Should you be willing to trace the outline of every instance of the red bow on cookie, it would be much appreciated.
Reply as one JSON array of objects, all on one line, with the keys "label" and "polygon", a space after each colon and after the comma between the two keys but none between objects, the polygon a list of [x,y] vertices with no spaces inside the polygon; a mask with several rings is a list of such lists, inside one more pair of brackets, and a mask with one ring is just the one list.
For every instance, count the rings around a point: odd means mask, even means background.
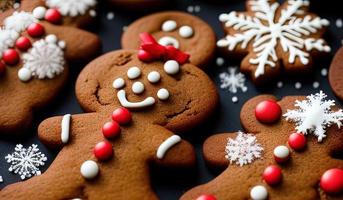
[{"label": "red bow on cookie", "polygon": [[164,60],[174,60],[178,62],[179,64],[183,64],[187,62],[190,56],[190,55],[183,52],[179,50],[172,46],[163,46],[157,43],[153,36],[148,33],[142,33],[140,34],[141,44],[140,49],[138,54],[138,58],[144,62],[148,62],[161,59]]}]

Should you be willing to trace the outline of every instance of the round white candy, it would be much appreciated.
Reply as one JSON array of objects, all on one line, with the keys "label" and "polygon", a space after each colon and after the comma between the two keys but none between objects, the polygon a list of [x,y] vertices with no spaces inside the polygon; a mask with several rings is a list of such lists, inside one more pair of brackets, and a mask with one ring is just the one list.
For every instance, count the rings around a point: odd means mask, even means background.
[{"label": "round white candy", "polygon": [[48,35],[47,35],[45,39],[47,41],[45,42],[52,43],[57,43],[58,40],[56,35],[52,34]]},{"label": "round white candy", "polygon": [[180,67],[177,61],[173,60],[167,60],[169,61],[165,62],[164,67],[164,71],[168,74],[173,75],[178,73],[180,69]]},{"label": "round white candy", "polygon": [[260,185],[256,186],[255,186],[251,189],[250,193],[251,199],[256,200],[263,200],[267,199],[268,195],[268,191],[267,190],[264,186]]},{"label": "round white candy", "polygon": [[169,32],[175,30],[177,26],[177,23],[176,22],[172,20],[167,20],[169,21],[165,21],[162,25],[161,29],[166,32]]},{"label": "round white candy", "polygon": [[66,42],[64,41],[59,41],[58,44],[59,47],[63,49],[66,47]]},{"label": "round white candy", "polygon": [[112,86],[116,89],[119,89],[125,86],[125,82],[123,78],[118,78],[114,80],[112,85],[114,85]]},{"label": "round white candy", "polygon": [[193,34],[193,29],[189,26],[182,26],[179,30],[179,35],[184,38],[188,38],[192,36]]},{"label": "round white candy", "polygon": [[160,88],[162,89],[159,89],[157,93],[157,97],[161,100],[167,100],[169,98],[169,94],[170,95],[168,90],[164,88]]},{"label": "round white candy", "polygon": [[147,79],[148,77],[148,81],[152,83],[156,83],[160,81],[160,73],[156,71],[153,71],[149,73]]},{"label": "round white candy", "polygon": [[132,91],[136,94],[141,94],[144,90],[144,84],[141,82],[135,82],[132,86]]},{"label": "round white candy", "polygon": [[99,168],[96,162],[95,162],[91,160],[88,160],[84,162],[81,166],[80,171],[82,176],[87,179],[91,179],[95,178],[98,174],[99,172]]},{"label": "round white candy", "polygon": [[178,40],[172,37],[168,36],[163,36],[165,37],[160,38],[158,42],[160,45],[167,46],[172,46],[178,49],[180,45],[179,44]]},{"label": "round white candy", "polygon": [[129,70],[127,71],[127,75],[129,79],[134,79],[138,78],[141,74],[141,70],[137,67],[136,66],[129,68]]},{"label": "round white candy", "polygon": [[45,17],[46,9],[45,7],[39,6],[40,7],[36,7],[33,11],[32,13],[35,18],[38,19],[43,19]]},{"label": "round white candy", "polygon": [[283,145],[279,145],[281,146],[277,146],[274,150],[274,156],[278,157],[279,158],[286,158],[288,157],[290,152],[288,148],[289,147],[287,147]]},{"label": "round white candy", "polygon": [[32,76],[32,74],[30,70],[26,68],[21,68],[18,72],[18,77],[21,81],[26,82],[30,80]]}]

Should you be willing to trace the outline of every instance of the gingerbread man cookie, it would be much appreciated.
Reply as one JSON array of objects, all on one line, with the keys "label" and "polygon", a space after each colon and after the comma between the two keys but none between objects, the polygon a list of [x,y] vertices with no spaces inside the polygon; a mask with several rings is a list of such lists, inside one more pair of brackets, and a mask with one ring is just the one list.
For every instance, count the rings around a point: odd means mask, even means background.
[{"label": "gingerbread man cookie", "polygon": [[37,199],[71,199],[75,198],[86,199],[157,199],[149,184],[149,163],[153,162],[164,166],[175,167],[179,166],[188,167],[193,165],[195,161],[194,151],[191,145],[180,138],[177,134],[190,129],[205,120],[215,108],[218,100],[218,96],[214,85],[204,72],[191,64],[180,65],[174,60],[146,63],[139,60],[136,50],[119,50],[104,55],[94,60],[81,72],[76,85],[76,95],[83,109],[90,113],[49,118],[41,123],[38,131],[40,140],[50,147],[62,147],[61,151],[46,172],[39,176],[34,177],[24,182],[11,185],[0,191],[0,199],[26,199],[30,197]]},{"label": "gingerbread man cookie", "polygon": [[326,96],[323,92],[305,97],[301,96],[288,96],[278,102],[274,96],[264,95],[256,97],[246,102],[241,111],[240,117],[242,125],[246,132],[216,134],[205,141],[203,149],[205,159],[211,167],[228,167],[218,177],[210,182],[192,189],[183,195],[182,200],[195,199],[201,200],[240,199],[251,199],[255,200],[272,199],[292,199],[296,200],[325,199],[342,199],[343,185],[343,161],[336,157],[343,151],[343,131],[341,127],[343,120],[343,110],[335,107],[334,101],[326,100]]},{"label": "gingerbread man cookie", "polygon": [[329,82],[332,89],[336,96],[341,100],[343,100],[343,80],[342,76],[343,70],[343,48],[340,48],[337,52],[331,64],[329,71]]},{"label": "gingerbread man cookie", "polygon": [[329,25],[329,21],[318,17],[314,14],[308,12],[310,2],[307,0],[287,0],[281,6],[277,1],[259,0],[249,0],[246,2],[247,12],[231,12],[227,14],[220,14],[219,19],[223,25],[226,36],[217,42],[217,46],[227,54],[245,56],[241,64],[241,71],[251,75],[251,79],[257,84],[268,82],[278,76],[283,72],[296,74],[307,72],[311,69],[313,63],[312,59],[319,55],[329,52],[330,48],[322,38],[325,28]]},{"label": "gingerbread man cookie", "polygon": [[2,103],[0,107],[1,116],[0,121],[0,130],[1,134],[10,134],[17,133],[29,126],[32,120],[32,112],[49,104],[56,96],[67,79],[68,72],[67,61],[83,62],[95,56],[100,47],[100,40],[96,35],[73,27],[58,24],[64,20],[58,10],[54,9],[48,9],[44,7],[44,2],[40,1],[23,0],[20,7],[15,10],[11,8],[0,14],[0,19],[2,26],[0,29],[0,78],[1,84],[0,88]]}]

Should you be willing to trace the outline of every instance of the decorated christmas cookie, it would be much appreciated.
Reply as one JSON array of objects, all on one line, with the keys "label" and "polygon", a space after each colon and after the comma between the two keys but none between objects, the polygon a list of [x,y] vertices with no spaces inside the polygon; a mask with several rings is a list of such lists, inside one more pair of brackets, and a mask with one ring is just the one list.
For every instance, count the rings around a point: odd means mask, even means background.
[{"label": "decorated christmas cookie", "polygon": [[292,74],[308,72],[311,68],[313,64],[313,58],[319,55],[329,52],[330,48],[321,37],[329,23],[329,21],[308,12],[310,2],[307,0],[288,0],[280,5],[277,1],[259,0],[249,0],[246,2],[247,8],[247,12],[237,12],[233,11],[227,14],[220,14],[219,19],[223,24],[224,30],[227,35],[217,42],[217,46],[227,54],[245,56],[241,64],[241,71],[250,74],[253,81],[258,84],[263,83],[278,76],[283,72]]},{"label": "decorated christmas cookie", "polygon": [[343,100],[343,80],[342,76],[343,70],[343,48],[340,48],[336,54],[331,64],[329,71],[329,81],[332,89],[336,96],[341,100]]},{"label": "decorated christmas cookie", "polygon": [[147,63],[140,61],[136,50],[119,50],[104,55],[94,60],[81,72],[76,85],[76,94],[81,106],[89,113],[49,118],[40,124],[38,132],[42,142],[52,147],[62,147],[61,151],[46,172],[39,176],[34,177],[24,182],[11,185],[0,191],[0,199],[26,199],[30,196],[39,199],[158,199],[149,185],[149,163],[156,163],[163,166],[174,167],[180,166],[189,167],[193,165],[195,161],[194,150],[190,144],[180,138],[179,134],[197,125],[206,119],[215,108],[218,98],[215,87],[205,73],[192,64],[180,64],[174,60],[162,61]]},{"label": "decorated christmas cookie", "polygon": [[190,55],[190,63],[204,68],[211,59],[215,50],[215,34],[209,25],[197,17],[181,12],[161,12],[159,13],[153,14],[139,19],[131,24],[124,33],[122,37],[122,48],[127,49],[138,49],[141,43],[139,35],[144,32],[150,33],[160,45],[167,46],[172,46]]},{"label": "decorated christmas cookie", "polygon": [[[205,159],[210,166],[215,167],[228,168],[216,178],[210,182],[194,188],[184,194],[181,200],[200,200],[202,195],[208,195],[210,199],[251,199],[256,200],[271,199],[297,199],[301,200],[320,199],[343,199],[343,161],[336,157],[343,149],[343,131],[341,127],[343,120],[343,110],[336,107],[334,101],[328,100],[323,92],[305,97],[301,96],[290,96],[278,101],[273,96],[263,95],[254,98],[245,103],[241,111],[241,122],[245,132],[219,134],[212,136],[205,141],[203,149]],[[267,118],[271,121],[261,120]]]},{"label": "decorated christmas cookie", "polygon": [[2,25],[0,29],[0,87],[2,103],[0,107],[1,116],[0,121],[0,134],[12,134],[28,127],[31,123],[33,111],[46,105],[53,100],[66,81],[68,73],[67,61],[85,61],[94,56],[99,49],[100,45],[99,38],[93,34],[79,29],[67,26],[59,25],[58,22],[63,21],[63,17],[58,10],[45,8],[44,2],[26,0],[21,2],[20,7],[15,10],[11,8],[0,14],[0,20]]}]

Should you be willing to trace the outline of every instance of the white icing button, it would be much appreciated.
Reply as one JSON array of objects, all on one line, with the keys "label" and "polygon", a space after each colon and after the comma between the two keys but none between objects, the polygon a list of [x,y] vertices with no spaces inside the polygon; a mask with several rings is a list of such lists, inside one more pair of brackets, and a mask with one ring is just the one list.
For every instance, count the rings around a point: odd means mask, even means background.
[{"label": "white icing button", "polygon": [[160,73],[156,71],[153,71],[149,73],[147,79],[148,77],[148,81],[152,83],[156,83],[160,81]]},{"label": "white icing button", "polygon": [[61,124],[61,139],[62,143],[66,144],[67,142],[68,144],[69,138],[70,123],[71,115],[69,114],[67,114],[63,116]]},{"label": "white icing button", "polygon": [[267,199],[268,195],[268,193],[265,187],[261,185],[257,185],[259,186],[255,186],[251,189],[250,193],[250,197],[253,199],[251,200],[263,200]]},{"label": "white icing button", "polygon": [[164,71],[168,74],[173,75],[178,73],[180,69],[178,62],[174,60],[167,60],[169,61],[165,62],[164,67]]},{"label": "white icing button", "polygon": [[32,74],[30,70],[26,68],[21,68],[18,72],[18,77],[21,81],[25,82],[29,81],[32,77]]},{"label": "white icing button", "polygon": [[138,78],[141,74],[141,70],[137,67],[136,66],[129,68],[129,70],[127,71],[127,75],[129,79],[133,79]]},{"label": "white icing button", "polygon": [[169,21],[165,21],[162,25],[161,29],[166,32],[169,32],[175,30],[177,26],[177,23],[176,22],[172,20],[167,20]]},{"label": "white icing button", "polygon": [[95,10],[91,10],[90,9],[89,14],[91,17],[96,17],[97,15],[96,11]]},{"label": "white icing button", "polygon": [[163,36],[165,37],[160,38],[158,42],[160,45],[167,46],[173,46],[178,49],[180,45],[179,44],[178,40],[172,37],[168,36]]},{"label": "white icing button", "polygon": [[168,99],[170,95],[168,90],[164,88],[160,89],[159,89],[157,93],[157,97],[161,100],[167,100]]},{"label": "white icing button", "polygon": [[64,41],[59,41],[58,44],[59,47],[63,49],[65,49],[66,45],[66,42]]},{"label": "white icing button", "polygon": [[87,179],[91,179],[95,178],[98,174],[99,172],[99,168],[96,162],[95,162],[91,160],[88,160],[84,162],[81,166],[80,171],[82,176]]},{"label": "white icing button", "polygon": [[289,147],[287,147],[283,145],[279,145],[281,146],[277,146],[274,150],[273,153],[274,151],[274,156],[278,157],[279,158],[286,158],[288,157],[290,152],[288,148]]},{"label": "white icing button", "polygon": [[39,6],[40,7],[36,7],[33,11],[32,13],[35,18],[39,19],[43,19],[45,17],[46,9],[45,7]]},{"label": "white icing button", "polygon": [[182,26],[179,30],[179,35],[184,38],[188,38],[192,36],[193,34],[193,29],[189,26]]},{"label": "white icing button", "polygon": [[119,89],[125,86],[125,82],[123,78],[118,78],[114,80],[112,86],[114,87],[112,88]]},{"label": "white icing button", "polygon": [[135,82],[132,86],[132,91],[136,94],[141,94],[144,90],[144,84],[140,82]]},{"label": "white icing button", "polygon": [[46,36],[45,40],[47,41],[45,42],[51,43],[55,43],[53,44],[57,43],[57,39],[58,40],[56,35],[52,34],[51,34],[47,36]]}]

